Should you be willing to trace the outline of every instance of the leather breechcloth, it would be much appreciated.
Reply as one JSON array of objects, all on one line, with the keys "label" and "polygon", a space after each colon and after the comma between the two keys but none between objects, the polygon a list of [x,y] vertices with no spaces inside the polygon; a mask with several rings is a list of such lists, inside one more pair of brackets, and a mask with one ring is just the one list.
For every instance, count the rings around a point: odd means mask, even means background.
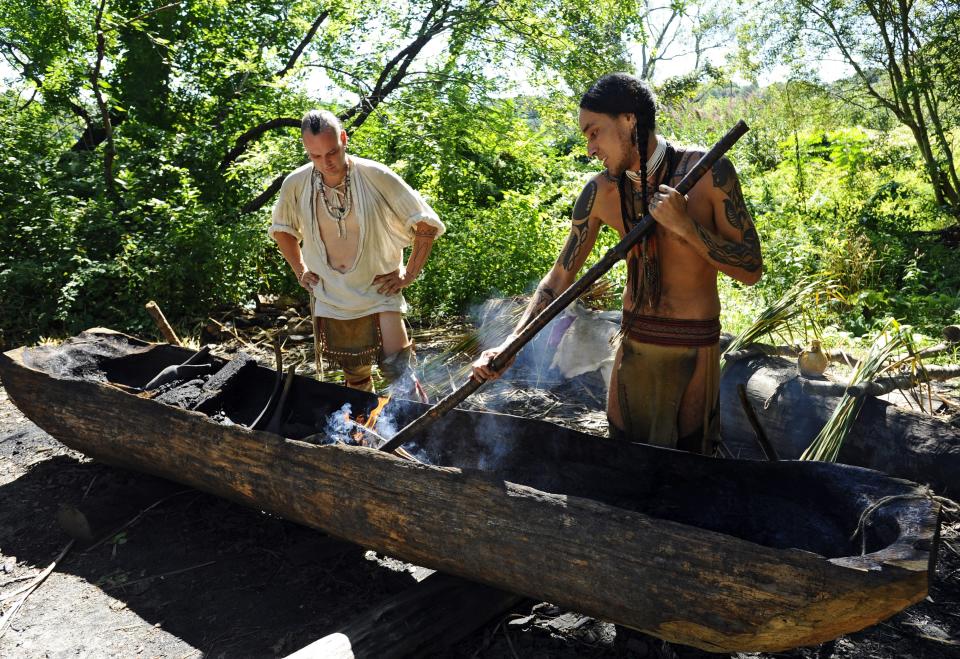
[{"label": "leather breechcloth", "polygon": [[395,354],[384,357],[382,338],[378,313],[359,318],[347,320],[314,317],[314,329],[320,339],[323,358],[340,366],[344,372],[345,382],[348,387],[370,392],[374,391],[372,372],[372,364],[377,364],[387,385],[399,382],[409,373],[416,384],[416,379],[413,375],[416,364],[415,350],[412,342]]},{"label": "leather breechcloth", "polygon": [[[617,395],[624,426],[623,430],[610,425],[611,437],[709,455],[715,453],[720,438],[719,395],[719,344],[720,326],[719,319],[703,320],[686,320],[635,315],[625,316],[620,361],[617,370]],[[699,406],[700,427],[681,436],[679,426],[681,407],[685,400],[685,406]]]}]

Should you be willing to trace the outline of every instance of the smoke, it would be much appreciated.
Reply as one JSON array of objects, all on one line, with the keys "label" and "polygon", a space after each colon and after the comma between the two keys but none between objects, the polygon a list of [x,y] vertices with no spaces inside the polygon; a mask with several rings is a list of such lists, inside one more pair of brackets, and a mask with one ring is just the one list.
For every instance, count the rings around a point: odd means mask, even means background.
[{"label": "smoke", "polygon": [[345,403],[339,410],[329,415],[327,418],[323,436],[319,438],[321,444],[343,443],[353,445],[359,444],[354,438],[353,433],[356,432],[356,424],[352,419],[352,407],[351,403]]},{"label": "smoke", "polygon": [[508,425],[502,417],[494,414],[477,414],[480,420],[476,427],[476,445],[480,448],[476,468],[485,471],[498,471],[504,460],[509,454],[512,445],[504,440],[510,431]]},{"label": "smoke", "polygon": [[[501,385],[495,389],[507,395],[509,388],[537,389],[546,392],[554,391],[569,385],[572,379],[582,375],[593,375],[588,383],[591,388],[596,388],[596,380],[602,381],[602,390],[585,399],[593,407],[595,401],[604,401],[613,363],[614,351],[609,340],[617,333],[620,312],[594,312],[576,302],[555,317],[529,342],[519,352],[514,363],[500,378]],[[527,303],[508,298],[489,300],[471,312],[478,326],[476,334],[482,350],[500,345],[519,321]],[[506,409],[495,400],[505,396],[488,396],[487,407],[498,410]]]}]

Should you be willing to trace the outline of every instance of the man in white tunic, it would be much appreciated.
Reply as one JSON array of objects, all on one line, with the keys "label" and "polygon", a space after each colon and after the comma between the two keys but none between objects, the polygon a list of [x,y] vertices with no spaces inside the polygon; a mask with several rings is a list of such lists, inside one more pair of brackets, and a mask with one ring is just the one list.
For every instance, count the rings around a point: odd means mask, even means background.
[{"label": "man in white tunic", "polygon": [[[410,371],[414,350],[402,318],[408,307],[401,291],[416,280],[425,264],[435,238],[443,233],[445,226],[421,196],[385,165],[347,154],[348,137],[337,117],[330,112],[311,110],[302,120],[302,142],[311,161],[286,177],[273,210],[269,232],[300,283],[313,294],[315,329],[322,340],[324,357],[339,363],[345,372],[347,386],[372,392],[371,365],[377,362],[387,382],[396,381]],[[403,248],[413,246],[404,267]]]}]

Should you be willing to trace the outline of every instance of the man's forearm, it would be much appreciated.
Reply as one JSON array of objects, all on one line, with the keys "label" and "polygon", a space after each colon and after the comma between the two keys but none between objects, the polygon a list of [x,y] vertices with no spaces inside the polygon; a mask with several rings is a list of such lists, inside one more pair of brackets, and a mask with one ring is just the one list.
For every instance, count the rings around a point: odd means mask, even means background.
[{"label": "man's forearm", "polygon": [[303,259],[302,252],[300,248],[299,243],[293,235],[281,232],[277,232],[274,236],[282,255],[290,266],[299,281],[307,267]]},{"label": "man's forearm", "polygon": [[566,270],[554,267],[539,284],[521,318],[511,336],[519,334],[525,326],[539,315],[545,309],[573,283],[573,274]]},{"label": "man's forearm", "polygon": [[549,281],[546,279],[539,284],[518,324],[514,330],[513,335],[519,334],[522,330],[531,320],[535,318],[554,301],[560,293],[551,286]]},{"label": "man's forearm", "polygon": [[411,280],[416,278],[420,273],[425,265],[432,250],[434,241],[438,232],[437,228],[431,225],[424,223],[418,223],[415,230],[414,242],[405,269],[406,274]]}]

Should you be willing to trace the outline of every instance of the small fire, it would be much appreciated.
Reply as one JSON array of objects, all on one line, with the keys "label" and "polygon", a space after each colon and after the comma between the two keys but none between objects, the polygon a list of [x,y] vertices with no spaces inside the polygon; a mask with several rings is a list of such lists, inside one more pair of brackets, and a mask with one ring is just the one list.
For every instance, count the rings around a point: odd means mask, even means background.
[{"label": "small fire", "polygon": [[[375,427],[378,417],[391,399],[389,395],[385,397],[380,397],[377,406],[366,416],[361,414],[353,418],[349,410],[344,411],[344,419],[348,425],[361,426],[365,428],[372,429]],[[350,433],[350,435],[353,441],[360,445],[369,446],[376,446],[376,444],[370,442],[370,437],[359,428]]]},{"label": "small fire", "polygon": [[379,397],[379,403],[370,413],[366,423],[366,428],[373,428],[375,425],[379,415],[390,401],[391,397],[389,395],[385,397]]}]

